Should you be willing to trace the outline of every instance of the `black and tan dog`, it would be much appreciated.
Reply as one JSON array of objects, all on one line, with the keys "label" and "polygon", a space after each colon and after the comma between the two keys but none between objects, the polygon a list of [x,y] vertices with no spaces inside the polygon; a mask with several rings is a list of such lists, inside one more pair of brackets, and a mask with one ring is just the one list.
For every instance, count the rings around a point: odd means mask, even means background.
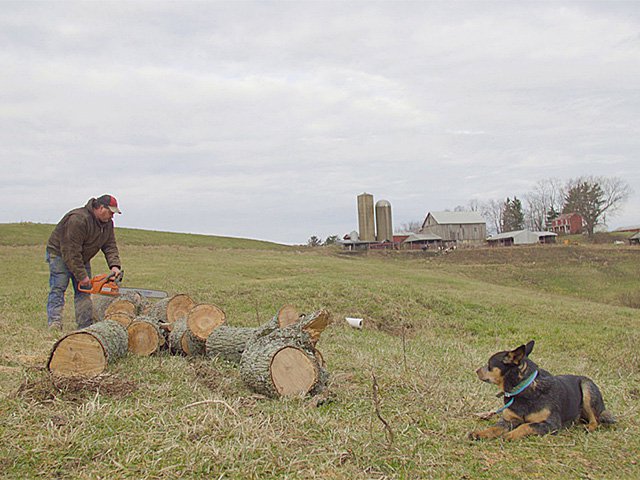
[{"label": "black and tan dog", "polygon": [[578,421],[585,423],[588,430],[593,432],[599,424],[610,424],[615,422],[614,417],[607,411],[600,391],[593,381],[584,376],[566,375],[555,376],[537,366],[528,356],[533,349],[534,340],[511,351],[501,351],[491,356],[487,366],[479,368],[476,372],[479,378],[483,381],[495,384],[501,389],[505,405],[494,413],[500,413],[502,417],[495,426],[470,433],[470,438],[478,439],[502,437],[507,440],[516,440],[529,435],[541,435],[557,432],[560,428]]}]

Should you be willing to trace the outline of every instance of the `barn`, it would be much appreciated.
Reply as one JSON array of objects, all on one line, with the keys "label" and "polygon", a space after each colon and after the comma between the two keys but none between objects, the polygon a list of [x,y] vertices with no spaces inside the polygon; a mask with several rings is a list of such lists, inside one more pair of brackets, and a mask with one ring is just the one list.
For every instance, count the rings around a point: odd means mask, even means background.
[{"label": "barn", "polygon": [[639,232],[628,238],[630,245],[640,245],[640,232]]},{"label": "barn", "polygon": [[501,233],[487,238],[487,242],[492,246],[530,245],[541,243],[555,243],[557,233],[551,232],[536,232],[525,229],[521,230]]},{"label": "barn", "polygon": [[419,233],[436,235],[442,239],[443,244],[479,244],[483,243],[486,237],[486,223],[482,216],[476,212],[455,212],[445,211],[443,212],[429,212],[426,217],[423,223]]}]

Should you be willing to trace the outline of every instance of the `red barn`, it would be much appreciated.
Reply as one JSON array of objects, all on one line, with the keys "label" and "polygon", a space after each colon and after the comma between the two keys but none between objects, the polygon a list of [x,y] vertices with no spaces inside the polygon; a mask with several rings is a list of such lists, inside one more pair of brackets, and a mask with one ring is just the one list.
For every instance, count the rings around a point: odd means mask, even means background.
[{"label": "red barn", "polygon": [[552,221],[550,230],[556,233],[561,234],[578,234],[582,233],[583,224],[583,220],[580,214],[574,213],[565,213],[567,214],[562,214]]}]

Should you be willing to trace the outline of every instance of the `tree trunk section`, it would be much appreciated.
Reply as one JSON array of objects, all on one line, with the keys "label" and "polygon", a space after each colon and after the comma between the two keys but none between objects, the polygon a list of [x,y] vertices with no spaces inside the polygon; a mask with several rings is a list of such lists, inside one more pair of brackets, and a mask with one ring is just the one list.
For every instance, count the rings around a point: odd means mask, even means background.
[{"label": "tree trunk section", "polygon": [[219,357],[233,363],[239,364],[247,342],[255,334],[255,329],[247,327],[234,327],[223,325],[214,330],[207,339],[205,347],[205,354],[210,358]]},{"label": "tree trunk section", "polygon": [[330,316],[326,310],[322,310],[300,317],[298,321],[282,328],[272,330],[268,335],[252,336],[247,343],[241,358],[240,367],[241,376],[247,385],[255,391],[270,397],[316,395],[326,388],[329,376],[324,366],[324,359],[315,347],[321,333],[331,322]]},{"label": "tree trunk section", "polygon": [[117,322],[125,328],[128,328],[131,323],[135,320],[134,316],[128,313],[124,312],[111,312],[105,316],[104,320],[111,320]]},{"label": "tree trunk section", "polygon": [[224,311],[215,305],[209,304],[198,304],[191,309],[187,316],[187,331],[185,337],[188,351],[192,355],[204,355],[206,350],[206,340],[213,331],[224,323],[226,319]]},{"label": "tree trunk section", "polygon": [[110,320],[106,320],[69,334],[63,337],[53,346],[47,366],[49,370],[53,375],[65,377],[80,377],[91,378],[103,373],[107,366],[126,354],[128,341],[127,331],[117,322]]},{"label": "tree trunk section", "polygon": [[280,338],[270,342],[264,342],[248,345],[242,356],[240,367],[240,373],[243,380],[253,391],[274,398],[281,396],[292,397],[318,393],[325,388],[329,375],[318,364],[313,354],[298,346],[284,342]]},{"label": "tree trunk section", "polygon": [[184,317],[177,320],[172,324],[172,327],[168,334],[168,338],[167,340],[170,353],[178,355],[190,355],[189,347],[186,340],[187,325],[186,324],[186,318]]},{"label": "tree trunk section", "polygon": [[165,339],[164,334],[158,323],[148,317],[139,317],[127,327],[128,341],[128,350],[135,355],[144,356],[148,356],[158,351],[165,343]]},{"label": "tree trunk section", "polygon": [[137,293],[131,292],[126,294],[117,296],[99,295],[92,295],[94,314],[95,321],[101,321],[108,317],[111,313],[122,312],[127,313],[135,317],[141,312],[145,304],[143,298]]},{"label": "tree trunk section", "polygon": [[260,326],[255,329],[253,337],[253,340],[266,336],[273,332],[275,330],[283,328],[297,322],[300,316],[296,308],[285,303],[271,320]]},{"label": "tree trunk section", "polygon": [[157,319],[161,323],[166,323],[173,324],[179,319],[187,316],[188,312],[197,304],[186,294],[178,294],[168,298],[163,299],[155,303],[149,308],[148,315]]}]

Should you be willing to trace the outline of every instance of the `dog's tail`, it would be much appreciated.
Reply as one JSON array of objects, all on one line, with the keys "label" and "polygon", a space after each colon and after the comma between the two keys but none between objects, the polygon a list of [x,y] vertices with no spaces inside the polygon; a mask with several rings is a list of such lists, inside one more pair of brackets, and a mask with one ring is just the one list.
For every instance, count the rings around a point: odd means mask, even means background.
[{"label": "dog's tail", "polygon": [[617,423],[617,420],[613,414],[606,410],[605,410],[599,414],[599,422],[602,424],[607,425],[611,425]]}]

